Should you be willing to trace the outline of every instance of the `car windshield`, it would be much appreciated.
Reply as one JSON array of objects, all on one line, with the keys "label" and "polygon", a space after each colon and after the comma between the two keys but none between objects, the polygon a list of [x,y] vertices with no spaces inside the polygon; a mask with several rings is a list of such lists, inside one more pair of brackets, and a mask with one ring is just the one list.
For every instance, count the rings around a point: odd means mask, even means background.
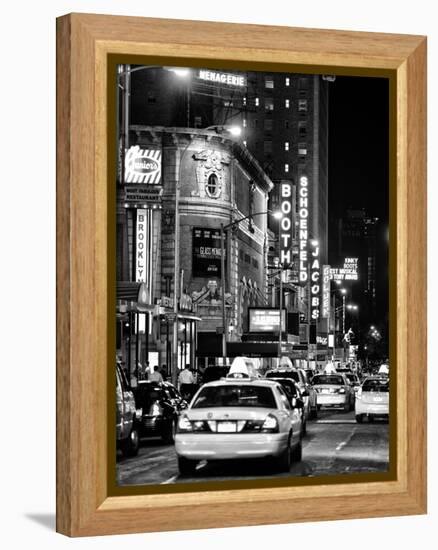
[{"label": "car windshield", "polygon": [[205,387],[201,390],[192,407],[194,408],[240,407],[277,408],[274,395],[271,388],[260,386],[238,385],[226,385]]},{"label": "car windshield", "polygon": [[283,378],[279,378],[275,379],[291,397],[296,397],[297,395],[297,391],[296,387],[294,383],[291,379]]},{"label": "car windshield", "polygon": [[362,390],[364,392],[388,392],[389,390],[389,382],[386,380],[367,380],[363,383]]},{"label": "car windshield", "polygon": [[347,374],[346,377],[347,377],[349,381],[354,383],[358,382],[358,379],[356,375],[352,374]]},{"label": "car windshield", "polygon": [[160,387],[147,384],[142,384],[138,386],[135,397],[137,407],[147,406],[155,402],[166,398],[166,394]]},{"label": "car windshield", "polygon": [[331,375],[317,375],[313,377],[312,383],[315,385],[321,384],[336,385],[344,385],[344,381],[342,377],[341,376]]},{"label": "car windshield", "polygon": [[295,371],[283,371],[280,370],[276,371],[270,371],[266,373],[266,377],[269,378],[290,378],[297,382],[299,382],[299,376],[297,372]]}]

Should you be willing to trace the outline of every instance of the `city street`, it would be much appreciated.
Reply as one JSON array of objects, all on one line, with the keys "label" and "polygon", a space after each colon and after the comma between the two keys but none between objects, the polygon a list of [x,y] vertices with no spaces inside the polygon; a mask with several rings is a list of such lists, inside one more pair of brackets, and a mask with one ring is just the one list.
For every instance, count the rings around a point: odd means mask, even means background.
[{"label": "city street", "polygon": [[339,411],[321,410],[317,420],[307,422],[307,434],[303,440],[303,458],[301,462],[293,464],[289,474],[276,472],[264,461],[235,461],[223,463],[199,463],[196,476],[188,478],[179,476],[174,446],[162,443],[160,439],[152,439],[144,440],[137,457],[128,459],[118,456],[117,469],[118,483],[124,485],[162,484],[244,479],[271,477],[332,475],[354,473],[370,473],[386,471],[388,467],[389,454],[388,447],[388,423],[380,421],[369,423],[357,424],[354,418],[354,412],[346,413]]}]

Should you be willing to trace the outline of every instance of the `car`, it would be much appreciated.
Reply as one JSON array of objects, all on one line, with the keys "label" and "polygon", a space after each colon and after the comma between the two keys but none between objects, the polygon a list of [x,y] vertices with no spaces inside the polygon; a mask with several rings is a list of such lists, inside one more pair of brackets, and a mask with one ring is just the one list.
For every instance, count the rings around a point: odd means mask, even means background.
[{"label": "car", "polygon": [[137,456],[139,448],[139,436],[134,395],[120,363],[116,361],[116,444],[125,456]]},{"label": "car", "polygon": [[226,376],[230,370],[230,366],[216,366],[212,365],[207,367],[204,371],[202,375],[202,382],[203,384],[214,381]]},{"label": "car", "polygon": [[214,460],[268,458],[282,471],[290,471],[291,460],[300,461],[302,454],[302,430],[299,398],[293,407],[281,385],[277,382],[258,378],[225,378],[204,385],[199,389],[189,406],[179,417],[175,443],[178,465],[181,475],[190,475],[194,473],[198,462],[204,460]]},{"label": "car", "polygon": [[318,408],[325,407],[342,407],[346,411],[352,410],[354,406],[354,392],[345,375],[337,373],[335,374],[318,374],[314,376],[312,382],[317,395],[317,404]]},{"label": "car", "polygon": [[167,382],[139,381],[135,393],[135,401],[138,421],[139,437],[161,437],[166,443],[173,443],[175,434],[178,416],[180,412],[188,406],[187,402],[183,399],[181,395],[173,385]]},{"label": "car", "polygon": [[362,423],[365,417],[372,422],[377,417],[389,418],[389,379],[385,376],[373,376],[365,379],[356,395],[355,406],[355,415],[357,423]]},{"label": "car", "polygon": [[267,378],[291,378],[297,383],[302,395],[304,402],[305,420],[317,418],[317,395],[312,385],[308,383],[307,377],[303,369],[297,369],[294,367],[281,367],[283,366],[266,371],[265,376]]},{"label": "car", "polygon": [[354,373],[350,372],[345,374],[346,377],[352,387],[354,392],[355,392],[355,395],[359,389],[361,385],[361,382],[359,376]]},{"label": "car", "polygon": [[282,386],[286,393],[290,401],[292,406],[296,406],[296,399],[301,400],[303,406],[300,408],[302,423],[302,436],[306,435],[307,430],[306,423],[306,417],[304,407],[304,400],[301,392],[299,388],[297,383],[291,378],[283,378],[268,378],[271,380],[278,382]]}]

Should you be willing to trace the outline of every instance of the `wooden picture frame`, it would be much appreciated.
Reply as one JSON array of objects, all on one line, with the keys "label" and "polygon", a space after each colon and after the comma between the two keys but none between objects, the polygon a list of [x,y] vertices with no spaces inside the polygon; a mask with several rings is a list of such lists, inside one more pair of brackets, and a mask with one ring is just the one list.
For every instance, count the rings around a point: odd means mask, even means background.
[{"label": "wooden picture frame", "polygon": [[[426,514],[426,38],[421,36],[383,34],[95,15],[71,14],[57,19],[57,531],[73,536],[176,530],[414,514]],[[108,172],[108,56],[140,56],[163,60],[185,60],[188,66],[202,62],[209,67],[236,64],[330,74],[385,75],[392,81],[391,107],[394,123],[390,148],[392,181],[390,243],[391,359],[396,371],[393,469],[392,479],[348,483],[338,479],[288,486],[199,490],[115,496],[108,491],[108,465],[110,424],[108,396],[112,387],[107,368],[112,360],[108,350],[114,331],[108,298],[110,284],[108,246],[113,220],[109,207]]]}]

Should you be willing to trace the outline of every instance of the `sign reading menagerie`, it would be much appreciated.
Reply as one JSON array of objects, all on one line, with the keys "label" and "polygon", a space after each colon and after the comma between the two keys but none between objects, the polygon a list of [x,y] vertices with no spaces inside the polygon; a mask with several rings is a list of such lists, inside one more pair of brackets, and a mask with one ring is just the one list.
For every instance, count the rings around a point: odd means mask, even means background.
[{"label": "sign reading menagerie", "polygon": [[246,77],[239,75],[227,73],[223,73],[209,70],[200,70],[198,76],[199,79],[216,83],[228,85],[233,86],[237,86],[241,87],[246,86]]}]

